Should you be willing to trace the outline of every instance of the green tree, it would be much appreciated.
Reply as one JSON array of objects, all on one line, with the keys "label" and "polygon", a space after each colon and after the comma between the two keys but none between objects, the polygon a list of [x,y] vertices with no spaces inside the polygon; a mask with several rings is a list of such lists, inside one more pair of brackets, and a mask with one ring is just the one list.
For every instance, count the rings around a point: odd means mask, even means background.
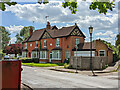
[{"label": "green tree", "polygon": [[116,45],[118,51],[119,59],[120,57],[120,32],[117,36]]},{"label": "green tree", "polygon": [[[114,2],[115,0],[112,1],[108,0],[94,0],[89,7],[90,10],[94,10],[98,9],[99,14],[100,13],[104,13],[106,16],[106,13],[109,11],[107,10],[111,10],[112,11],[115,5]],[[64,0],[64,2],[62,4],[63,7],[66,8],[68,7],[71,11],[72,14],[76,14],[78,5],[77,4],[77,0]],[[5,0],[3,1],[5,2],[1,2],[0,5],[0,9],[4,11],[5,9],[5,4],[9,5],[9,6],[17,4],[16,2],[10,2],[10,0],[8,0],[6,3]],[[38,3],[40,4],[44,3],[43,4],[49,3],[49,1],[47,0],[38,0]],[[84,0],[82,1],[87,1],[85,0]]]},{"label": "green tree", "polygon": [[0,0],[0,8],[3,12],[4,11],[6,10],[5,5],[6,4],[10,6],[12,5],[16,5],[18,3],[14,2],[9,2],[12,0]]},{"label": "green tree", "polygon": [[0,30],[2,33],[2,48],[3,50],[5,46],[8,45],[8,44],[10,40],[11,39],[9,35],[11,34],[4,28],[6,27],[0,26]]},{"label": "green tree", "polygon": [[17,38],[15,39],[17,39],[15,43],[22,43],[23,40],[20,36],[18,32],[15,37]]},{"label": "green tree", "polygon": [[116,45],[117,47],[120,43],[120,32],[117,36]]},{"label": "green tree", "polygon": [[[34,27],[32,26],[28,26],[29,27],[25,27],[21,29],[20,33],[20,37],[23,41],[24,40],[30,36],[29,33],[29,31],[30,27],[32,27],[34,31]],[[17,34],[16,38],[18,36]]]}]

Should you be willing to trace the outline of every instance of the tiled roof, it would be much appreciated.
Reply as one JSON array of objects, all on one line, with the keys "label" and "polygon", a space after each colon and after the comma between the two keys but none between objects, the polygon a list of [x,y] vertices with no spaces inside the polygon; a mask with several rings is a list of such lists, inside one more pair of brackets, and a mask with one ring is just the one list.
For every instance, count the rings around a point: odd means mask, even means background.
[{"label": "tiled roof", "polygon": [[46,28],[38,30],[37,31],[36,29],[30,37],[28,41],[38,41],[42,35],[45,29]]},{"label": "tiled roof", "polygon": [[[84,43],[80,43],[78,47],[78,49],[90,49],[90,42],[86,42]],[[96,49],[96,42],[92,42],[92,49]],[[81,45],[82,44],[84,45]]]},{"label": "tiled roof", "polygon": [[[62,37],[70,35],[70,34],[77,25],[73,25],[75,26],[63,27],[60,29],[59,30],[56,26],[52,26],[51,28],[52,29],[45,29],[47,28],[36,30],[34,31],[31,36],[27,38],[24,42],[35,41],[41,40],[40,39],[45,31],[46,31],[50,34],[52,38]],[[84,37],[86,36],[81,32]],[[53,27],[55,28],[53,29],[52,30]]]},{"label": "tiled roof", "polygon": [[65,36],[68,36],[71,32],[76,26],[72,26],[68,27],[64,27],[60,29],[56,30],[47,30],[53,38]]}]

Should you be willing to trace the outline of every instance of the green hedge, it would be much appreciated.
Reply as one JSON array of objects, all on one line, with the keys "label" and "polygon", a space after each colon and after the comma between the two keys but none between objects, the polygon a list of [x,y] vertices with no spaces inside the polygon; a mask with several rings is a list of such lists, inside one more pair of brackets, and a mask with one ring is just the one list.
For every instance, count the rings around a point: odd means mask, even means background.
[{"label": "green hedge", "polygon": [[35,63],[39,63],[39,58],[23,58],[19,60],[23,61],[21,62],[24,63],[33,63],[31,62]]},{"label": "green hedge", "polygon": [[34,58],[31,60],[35,63],[39,63],[40,59],[38,58]]}]

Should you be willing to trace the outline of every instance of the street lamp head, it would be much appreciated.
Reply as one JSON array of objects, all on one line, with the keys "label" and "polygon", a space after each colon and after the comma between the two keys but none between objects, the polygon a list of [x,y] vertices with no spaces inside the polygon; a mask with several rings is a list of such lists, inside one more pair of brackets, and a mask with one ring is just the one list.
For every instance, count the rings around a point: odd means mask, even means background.
[{"label": "street lamp head", "polygon": [[93,27],[91,25],[89,28],[89,32],[91,35],[93,31]]}]

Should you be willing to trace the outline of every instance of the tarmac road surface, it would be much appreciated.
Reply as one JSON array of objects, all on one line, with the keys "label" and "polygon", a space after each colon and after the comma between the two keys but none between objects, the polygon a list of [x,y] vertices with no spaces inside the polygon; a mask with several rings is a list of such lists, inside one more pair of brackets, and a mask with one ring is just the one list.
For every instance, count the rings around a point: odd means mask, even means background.
[{"label": "tarmac road surface", "polygon": [[93,76],[95,77],[91,76],[85,75],[73,73],[64,72],[60,72],[47,69],[49,68],[41,67],[36,67],[22,66],[23,69],[22,74],[22,83],[23,83],[27,85],[32,88],[97,88],[101,89],[104,88],[118,88],[118,80],[116,79],[109,78],[105,77]]}]

